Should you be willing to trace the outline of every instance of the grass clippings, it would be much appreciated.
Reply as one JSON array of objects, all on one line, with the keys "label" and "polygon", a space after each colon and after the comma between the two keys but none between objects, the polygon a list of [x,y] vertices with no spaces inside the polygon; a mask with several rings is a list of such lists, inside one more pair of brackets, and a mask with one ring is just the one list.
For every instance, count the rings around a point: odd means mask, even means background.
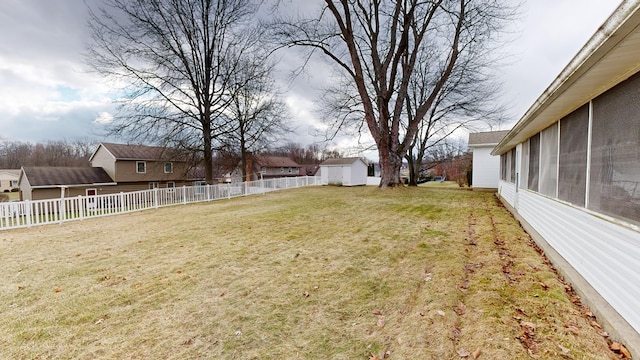
[{"label": "grass clippings", "polygon": [[384,191],[374,188],[315,187],[215,202],[187,205],[63,224],[0,232],[0,260],[2,264],[0,342],[0,358],[159,359],[476,359],[609,359],[615,357],[596,322],[577,306],[551,266],[536,250],[530,239],[492,194],[422,188],[407,188]]}]

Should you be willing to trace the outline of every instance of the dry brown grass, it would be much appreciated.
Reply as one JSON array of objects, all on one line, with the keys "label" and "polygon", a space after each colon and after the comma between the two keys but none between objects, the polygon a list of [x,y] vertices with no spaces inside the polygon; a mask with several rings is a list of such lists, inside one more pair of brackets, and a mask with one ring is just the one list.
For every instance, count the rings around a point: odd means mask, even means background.
[{"label": "dry brown grass", "polygon": [[530,245],[529,238],[491,194],[418,188],[381,191],[376,188],[317,187],[209,203],[189,205],[37,228],[0,232],[1,286],[0,358],[161,359],[367,359],[373,355],[395,359],[455,359],[480,353],[480,359],[591,359],[609,359],[612,355],[598,328],[575,306],[554,272]]}]

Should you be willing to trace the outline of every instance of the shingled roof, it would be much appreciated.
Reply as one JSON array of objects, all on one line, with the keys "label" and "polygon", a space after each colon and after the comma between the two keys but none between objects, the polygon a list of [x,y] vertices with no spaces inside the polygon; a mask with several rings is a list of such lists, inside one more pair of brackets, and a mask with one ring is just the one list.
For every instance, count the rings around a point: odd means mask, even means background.
[{"label": "shingled roof", "polygon": [[184,161],[183,157],[175,150],[167,148],[154,146],[121,144],[109,143],[102,142],[100,145],[106,149],[118,160],[135,160],[154,161],[163,160]]},{"label": "shingled roof", "polygon": [[294,161],[287,157],[267,156],[261,156],[259,155],[254,157],[254,160],[259,166],[272,168],[277,167],[291,167],[300,168],[301,166]]},{"label": "shingled roof", "polygon": [[68,186],[76,186],[116,184],[106,172],[103,168],[99,167],[23,167],[22,171],[24,175],[20,176],[26,176],[31,187],[45,187]]},{"label": "shingled roof", "polygon": [[469,135],[468,146],[473,147],[471,146],[484,145],[497,145],[504,137],[510,130],[502,130],[500,131],[483,132],[471,133]]}]

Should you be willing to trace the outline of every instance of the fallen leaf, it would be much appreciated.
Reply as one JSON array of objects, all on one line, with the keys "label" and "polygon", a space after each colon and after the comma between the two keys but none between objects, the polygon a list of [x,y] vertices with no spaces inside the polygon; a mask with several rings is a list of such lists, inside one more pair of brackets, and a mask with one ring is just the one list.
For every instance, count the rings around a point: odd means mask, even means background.
[{"label": "fallen leaf", "polygon": [[479,358],[478,357],[482,354],[480,353],[482,353],[481,348],[477,348],[479,349],[476,349],[472,355],[474,360]]},{"label": "fallen leaf", "polygon": [[602,329],[602,327],[599,323],[595,321],[591,321],[590,324],[593,327],[598,329]]},{"label": "fallen leaf", "polygon": [[621,343],[617,342],[612,342],[611,346],[610,344],[610,349],[615,352],[620,354],[623,355],[623,358],[631,358],[631,354],[630,353]]},{"label": "fallen leaf", "polygon": [[570,349],[567,348],[560,344],[558,346],[561,350],[563,354],[569,354],[570,350]]},{"label": "fallen leaf", "polygon": [[441,310],[437,310],[436,313],[440,316],[445,316],[445,312]]},{"label": "fallen leaf", "polygon": [[542,282],[540,282],[540,286],[544,289],[542,290],[548,290],[549,288],[550,287],[546,284]]},{"label": "fallen leaf", "polygon": [[241,330],[237,330],[235,333],[235,336],[240,336],[242,335],[242,331]]},{"label": "fallen leaf", "polygon": [[464,305],[459,299],[458,304],[454,309],[454,310],[459,316],[463,315],[466,311],[466,305]]},{"label": "fallen leaf", "polygon": [[383,318],[379,318],[377,322],[377,326],[380,327],[384,327],[385,323],[384,319]]},{"label": "fallen leaf", "polygon": [[377,315],[382,315],[382,311],[379,309],[374,309],[372,312],[372,314]]},{"label": "fallen leaf", "polygon": [[309,297],[310,295],[311,294],[307,291],[306,290],[303,294],[304,297]]},{"label": "fallen leaf", "polygon": [[457,350],[457,354],[462,358],[466,358],[466,357],[470,356],[470,353],[466,350],[463,348]]},{"label": "fallen leaf", "polygon": [[381,360],[378,356],[372,353],[369,358],[369,360]]},{"label": "fallen leaf", "polygon": [[389,358],[390,356],[391,355],[389,350],[385,352],[384,357],[385,358]]},{"label": "fallen leaf", "polygon": [[63,290],[59,287],[58,287],[53,290],[57,293],[59,293]]}]

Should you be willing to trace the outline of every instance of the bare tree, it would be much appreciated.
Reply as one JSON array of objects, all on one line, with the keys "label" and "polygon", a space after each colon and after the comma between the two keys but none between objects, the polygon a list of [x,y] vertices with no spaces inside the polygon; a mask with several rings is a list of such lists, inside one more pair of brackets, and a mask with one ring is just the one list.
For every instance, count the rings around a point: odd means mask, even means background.
[{"label": "bare tree", "polygon": [[271,145],[280,141],[284,135],[292,131],[287,125],[288,115],[286,104],[280,99],[281,95],[271,75],[274,67],[272,63],[267,63],[264,57],[257,57],[243,61],[239,70],[234,75],[233,85],[231,89],[231,103],[227,111],[230,121],[231,130],[224,141],[228,150],[234,150],[239,154],[243,178],[250,179],[246,166],[251,153],[262,151]]},{"label": "bare tree", "polygon": [[243,58],[252,57],[259,39],[258,33],[251,23],[259,5],[258,1],[244,0],[105,0],[99,9],[91,9],[89,26],[92,40],[86,55],[86,61],[93,70],[111,79],[121,89],[118,95],[120,110],[111,128],[111,134],[124,135],[139,141],[147,141],[202,153],[207,183],[211,183],[213,154],[219,139],[230,131],[229,118],[225,114],[237,85],[232,82]]},{"label": "bare tree", "polygon": [[[284,44],[304,46],[321,53],[337,65],[343,76],[350,79],[359,97],[358,101],[363,120],[377,146],[381,171],[381,187],[391,187],[401,185],[400,172],[403,158],[414,141],[420,125],[446,86],[463,53],[474,48],[473,44],[486,44],[494,40],[494,36],[509,17],[512,10],[504,0],[433,0],[429,1],[413,0],[325,0],[325,7],[317,18],[311,19],[280,21],[276,26],[276,35],[283,39]],[[434,62],[432,82],[419,102],[413,105],[411,119],[406,116],[406,101],[411,81],[419,62],[425,60],[420,51],[427,51]]]},{"label": "bare tree", "polygon": [[[405,156],[409,166],[409,185],[417,186],[417,177],[429,149],[445,141],[458,130],[463,128],[469,130],[479,127],[494,127],[506,120],[505,109],[498,100],[500,85],[497,80],[491,54],[497,50],[487,44],[473,42],[468,44],[465,51],[460,53],[458,62],[454,66],[448,79],[427,113],[421,121]],[[439,76],[439,71],[432,67],[439,62],[433,60],[433,52],[420,49],[420,60],[416,65],[413,76],[410,80],[406,98],[406,114],[409,124],[414,121],[416,107],[425,101],[430,89]]]}]

